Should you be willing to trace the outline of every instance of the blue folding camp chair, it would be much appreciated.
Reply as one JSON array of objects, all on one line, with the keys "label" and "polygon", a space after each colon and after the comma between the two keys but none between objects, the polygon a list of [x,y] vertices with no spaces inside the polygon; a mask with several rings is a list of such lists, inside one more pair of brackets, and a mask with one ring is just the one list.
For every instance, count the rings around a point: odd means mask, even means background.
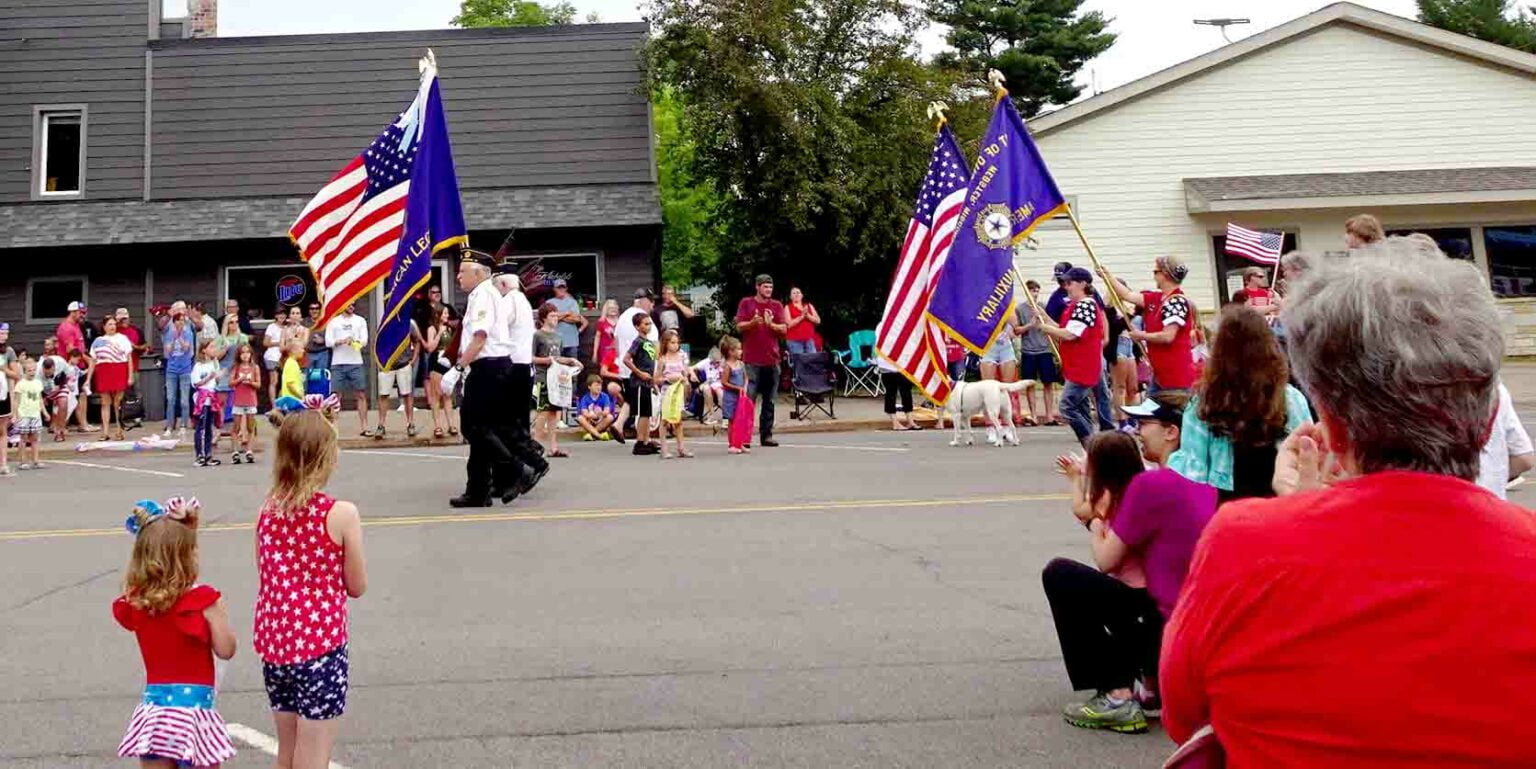
[{"label": "blue folding camp chair", "polygon": [[845,373],[845,397],[850,396],[861,390],[871,397],[883,396],[883,389],[874,360],[874,346],[876,342],[876,333],[873,329],[857,331],[849,335],[848,350],[835,351],[840,365]]}]

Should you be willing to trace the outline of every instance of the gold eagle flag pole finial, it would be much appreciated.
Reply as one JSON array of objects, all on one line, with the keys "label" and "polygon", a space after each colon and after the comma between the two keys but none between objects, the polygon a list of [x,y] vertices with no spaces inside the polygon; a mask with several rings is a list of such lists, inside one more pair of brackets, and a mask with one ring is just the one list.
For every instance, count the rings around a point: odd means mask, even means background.
[{"label": "gold eagle flag pole finial", "polygon": [[988,69],[987,78],[990,85],[1000,95],[1006,92],[1005,86],[1006,80],[1005,76],[998,69]]},{"label": "gold eagle flag pole finial", "polygon": [[927,109],[927,114],[930,119],[936,121],[936,128],[948,121],[944,111],[948,109],[948,105],[941,101],[932,101]]}]

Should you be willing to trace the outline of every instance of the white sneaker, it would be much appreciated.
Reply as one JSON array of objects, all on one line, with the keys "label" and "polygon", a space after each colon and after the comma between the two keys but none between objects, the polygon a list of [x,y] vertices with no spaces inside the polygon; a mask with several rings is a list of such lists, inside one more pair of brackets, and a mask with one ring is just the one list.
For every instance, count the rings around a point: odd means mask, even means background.
[{"label": "white sneaker", "polygon": [[17,472],[8,466],[0,466],[0,477],[13,477]]}]

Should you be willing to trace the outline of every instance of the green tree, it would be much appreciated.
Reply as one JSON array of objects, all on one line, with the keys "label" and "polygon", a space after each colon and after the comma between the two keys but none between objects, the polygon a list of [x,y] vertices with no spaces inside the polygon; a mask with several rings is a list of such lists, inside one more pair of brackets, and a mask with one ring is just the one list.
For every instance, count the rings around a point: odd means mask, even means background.
[{"label": "green tree", "polygon": [[1107,31],[1109,20],[1101,12],[1079,12],[1084,0],[928,0],[928,18],[950,28],[945,40],[955,49],[936,56],[935,63],[981,82],[989,68],[1001,71],[1017,107],[1024,117],[1031,117],[1048,105],[1064,105],[1075,99],[1082,90],[1074,81],[1079,70],[1090,60],[1109,49],[1117,36]]},{"label": "green tree", "polygon": [[713,280],[717,277],[721,233],[719,226],[720,199],[713,186],[695,176],[694,163],[696,144],[692,136],[685,130],[682,104],[673,88],[663,86],[653,96],[653,121],[656,138],[656,162],[663,220],[662,278],[664,282],[682,288]]},{"label": "green tree", "polygon": [[450,21],[452,25],[464,28],[492,27],[539,26],[565,25],[573,23],[577,11],[572,3],[563,1],[549,4],[544,4],[530,0],[461,0],[459,14]]},{"label": "green tree", "polygon": [[1443,29],[1531,53],[1536,53],[1536,23],[1530,14],[1536,13],[1536,5],[1521,10],[1508,0],[1418,0],[1419,21]]},{"label": "green tree", "polygon": [[878,320],[917,187],[926,168],[933,127],[924,112],[928,102],[949,92],[933,70],[917,60],[913,34],[921,19],[903,0],[651,0],[647,9],[654,33],[648,48],[648,73],[653,89],[670,89],[681,105],[681,123],[693,147],[687,171],[719,196],[712,213],[694,212],[713,221],[716,260],[697,275],[720,288],[727,313],[751,288],[753,274],[774,274],[783,295],[791,284],[801,286],[820,311],[832,336]]}]

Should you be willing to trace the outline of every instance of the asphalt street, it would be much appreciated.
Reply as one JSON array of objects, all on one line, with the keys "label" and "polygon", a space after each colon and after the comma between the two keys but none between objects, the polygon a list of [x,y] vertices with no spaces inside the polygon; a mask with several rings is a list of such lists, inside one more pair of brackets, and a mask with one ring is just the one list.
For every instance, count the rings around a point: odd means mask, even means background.
[{"label": "asphalt street", "polygon": [[[461,485],[463,448],[344,453],[332,493],[358,502],[367,523],[370,593],[352,604],[353,690],[335,761],[346,767],[715,767],[1156,767],[1173,747],[1158,729],[1140,737],[1086,732],[1065,725],[1057,711],[1070,693],[1038,573],[1051,556],[1088,557],[1083,531],[1070,517],[1051,458],[1074,445],[1064,429],[1033,429],[1019,448],[948,447],[948,432],[799,435],[747,457],[728,457],[722,438],[697,438],[695,459],[663,461],[608,444],[576,444],[536,492],[511,506],[460,513],[445,504]],[[225,593],[243,645],[224,679],[219,708],[228,721],[271,735],[258,662],[247,645],[255,586],[251,528],[270,467],[193,468],[187,454],[90,457],[0,481],[0,581],[0,767],[118,767],[114,752],[142,683],[142,669],[133,640],[109,615],[131,544],[120,524],[135,499],[190,492],[203,500],[202,578]],[[261,750],[240,743],[233,767],[271,766]]]}]

